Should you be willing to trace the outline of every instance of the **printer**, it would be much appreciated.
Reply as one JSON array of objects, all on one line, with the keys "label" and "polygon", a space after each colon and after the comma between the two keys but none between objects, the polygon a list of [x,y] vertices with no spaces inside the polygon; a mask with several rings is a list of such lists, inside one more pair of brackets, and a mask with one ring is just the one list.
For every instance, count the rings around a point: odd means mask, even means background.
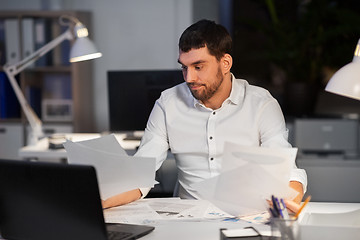
[{"label": "printer", "polygon": [[300,154],[304,156],[309,155],[324,155],[328,156],[333,155],[341,155],[345,158],[356,158],[358,155],[359,138],[358,119],[330,118],[306,118],[302,119],[295,119],[294,124],[294,144],[298,149]]}]

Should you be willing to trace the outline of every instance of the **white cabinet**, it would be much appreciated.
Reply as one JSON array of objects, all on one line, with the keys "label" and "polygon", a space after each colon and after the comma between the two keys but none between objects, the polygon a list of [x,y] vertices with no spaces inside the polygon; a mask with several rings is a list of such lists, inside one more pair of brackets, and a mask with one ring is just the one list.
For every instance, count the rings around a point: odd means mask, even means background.
[{"label": "white cabinet", "polygon": [[24,136],[23,126],[20,122],[16,123],[12,123],[8,122],[10,123],[0,123],[0,158],[3,159],[19,160],[21,159],[18,155],[18,150],[23,146]]},{"label": "white cabinet", "polygon": [[[12,122],[7,122],[5,123],[0,123],[0,159],[20,160],[22,159],[19,155],[19,151],[24,145],[25,140],[23,124],[19,122],[10,123]],[[72,124],[46,124],[42,127],[46,136],[56,133],[69,133],[73,132],[73,128]]]}]

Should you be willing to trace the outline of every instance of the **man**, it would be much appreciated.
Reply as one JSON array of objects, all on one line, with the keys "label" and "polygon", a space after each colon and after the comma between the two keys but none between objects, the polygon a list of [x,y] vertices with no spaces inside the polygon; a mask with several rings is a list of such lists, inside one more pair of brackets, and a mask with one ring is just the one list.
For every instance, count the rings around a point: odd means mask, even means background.
[{"label": "man", "polygon": [[[232,60],[230,53],[232,46],[232,39],[224,27],[208,20],[201,20],[185,30],[179,41],[179,56],[178,61],[181,65],[185,82],[163,92],[155,104],[146,127],[137,156],[156,157],[157,170],[166,158],[169,147],[175,157],[178,171],[179,191],[179,196],[183,198],[197,198],[196,192],[191,189],[191,184],[216,176],[220,173],[224,142],[227,141],[247,146],[278,147],[291,147],[287,140],[287,131],[283,115],[279,105],[267,90],[250,85],[244,80],[237,79],[231,74]],[[104,208],[125,204],[143,197],[148,193],[149,189],[136,189],[111,197],[103,202]],[[300,193],[293,201],[299,203],[303,196],[307,180],[305,171],[296,167],[295,162],[291,175],[290,186]]]}]

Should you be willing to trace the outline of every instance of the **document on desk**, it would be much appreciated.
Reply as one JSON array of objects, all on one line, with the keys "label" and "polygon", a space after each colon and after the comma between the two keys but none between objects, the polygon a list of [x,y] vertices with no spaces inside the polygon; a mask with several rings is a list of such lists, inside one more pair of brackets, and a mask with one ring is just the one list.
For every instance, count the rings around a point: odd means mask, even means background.
[{"label": "document on desk", "polygon": [[122,223],[145,224],[152,224],[156,222],[169,221],[200,221],[221,220],[232,217],[215,206],[208,201],[204,200],[188,200],[176,198],[151,198],[147,199],[142,199],[125,205],[104,210],[104,217],[106,222],[111,223]]},{"label": "document on desk", "polygon": [[271,199],[271,195],[275,195],[282,198],[292,198],[296,196],[297,192],[289,187],[289,183],[291,168],[294,167],[297,150],[296,148],[283,148],[245,147],[230,143],[226,143],[224,149],[222,169],[219,175],[201,182],[191,185],[195,189],[202,198],[210,201],[218,207],[228,213],[235,216],[243,216],[255,214],[267,211],[267,206],[266,199]]},{"label": "document on desk", "polygon": [[94,166],[97,172],[101,198],[105,199],[116,194],[137,188],[144,187],[153,187],[156,182],[155,179],[155,158],[149,158],[128,156],[124,149],[121,146],[114,135],[107,135],[102,137],[85,141],[77,142],[67,141],[64,145],[68,158],[69,164],[84,164]]}]

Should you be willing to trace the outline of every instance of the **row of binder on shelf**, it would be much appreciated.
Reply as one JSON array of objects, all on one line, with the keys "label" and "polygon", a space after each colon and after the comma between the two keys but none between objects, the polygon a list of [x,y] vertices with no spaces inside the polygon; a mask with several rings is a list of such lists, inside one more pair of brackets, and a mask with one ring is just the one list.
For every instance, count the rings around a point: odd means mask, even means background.
[{"label": "row of binder on shelf", "polygon": [[[49,73],[44,75],[43,81],[41,87],[37,86],[30,85],[26,87],[25,91],[25,95],[30,105],[38,116],[44,120],[49,120],[48,114],[44,114],[42,110],[45,107],[49,108],[51,106],[43,106],[45,101],[54,103],[54,99],[58,102],[71,102],[72,97],[71,78],[69,74],[65,73]],[[0,119],[20,118],[21,114],[21,109],[19,103],[8,79],[4,72],[0,72]],[[55,106],[58,108],[64,108],[64,106]],[[61,120],[63,120],[66,118],[62,117]]]},{"label": "row of binder on shelf", "polygon": [[[1,66],[7,63],[12,64],[18,62],[64,32],[67,28],[67,26],[61,26],[57,19],[35,18],[24,18],[20,20],[15,18],[9,18],[5,19],[0,19],[0,64]],[[70,64],[69,61],[70,41],[64,41],[51,52],[43,56],[34,63],[32,67],[37,66],[37,67],[50,66],[66,66]],[[23,52],[19,52],[21,48]]]}]

